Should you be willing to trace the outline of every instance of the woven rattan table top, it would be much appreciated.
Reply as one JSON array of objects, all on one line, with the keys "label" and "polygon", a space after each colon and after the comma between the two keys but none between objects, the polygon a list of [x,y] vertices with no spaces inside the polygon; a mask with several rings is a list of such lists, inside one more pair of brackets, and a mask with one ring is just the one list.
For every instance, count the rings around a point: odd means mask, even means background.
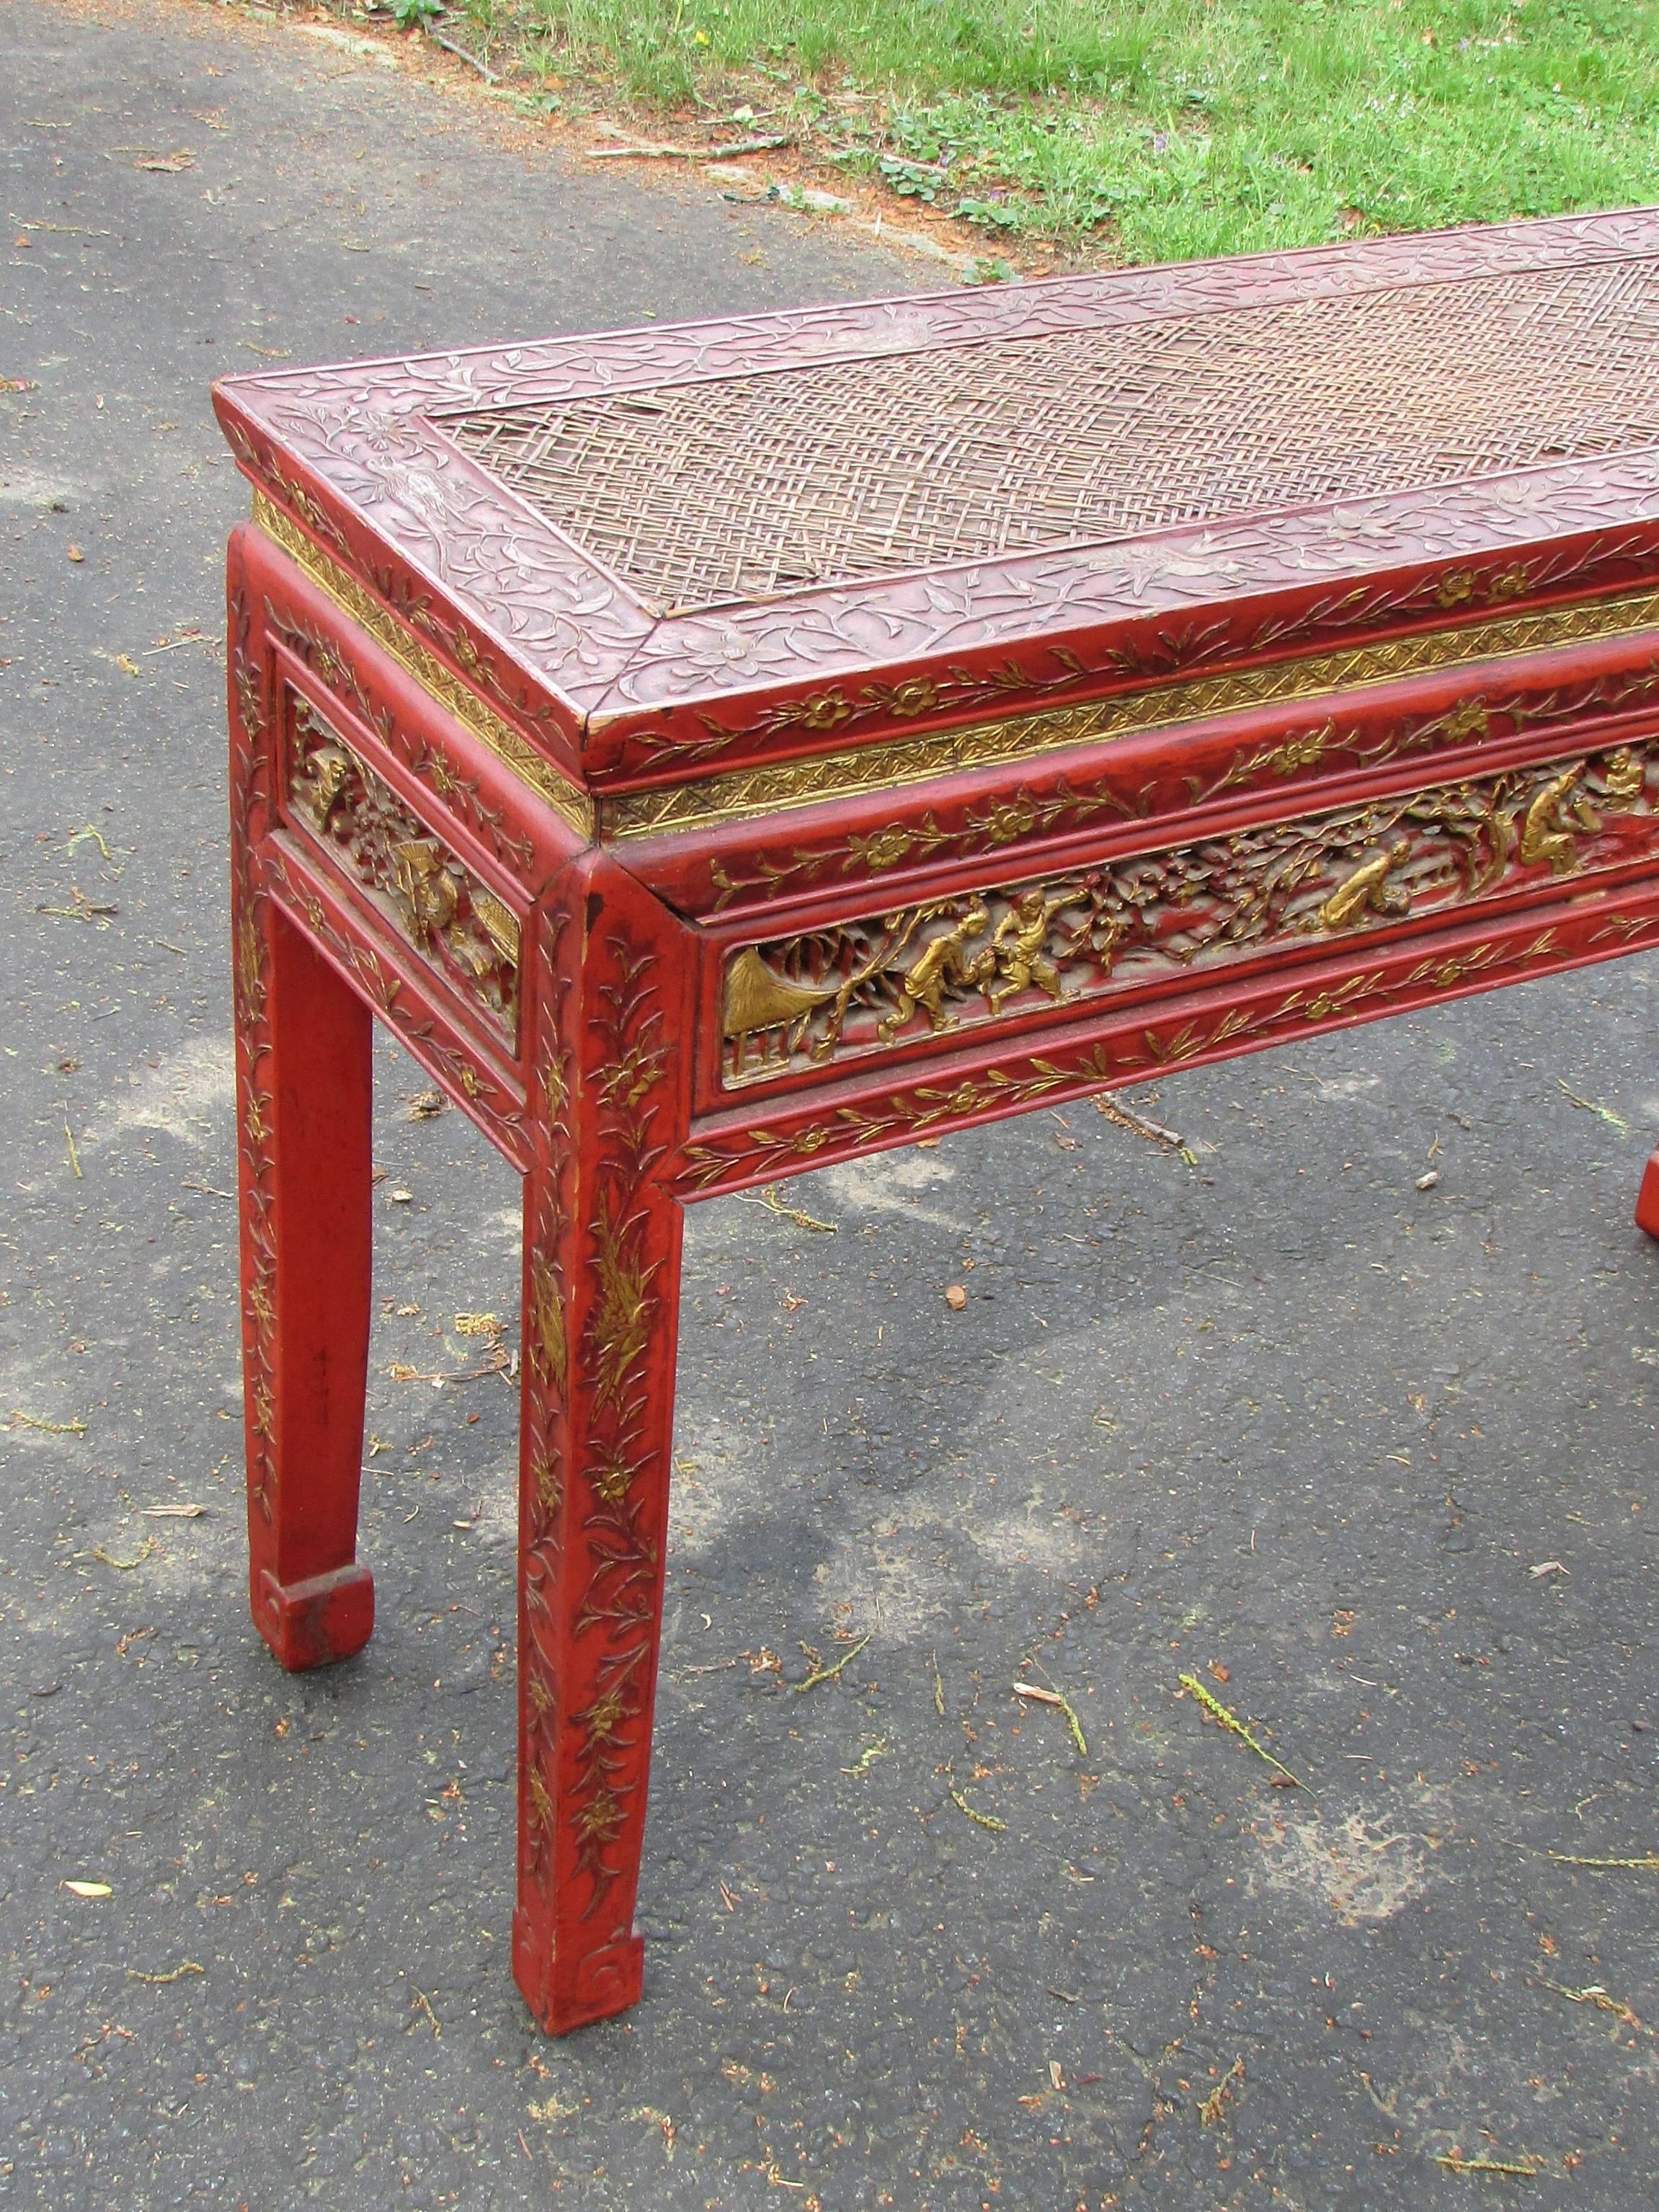
[{"label": "woven rattan table top", "polygon": [[1648,570],[1659,540],[1659,210],[1636,210],[1275,255],[228,380],[216,393],[222,421],[276,528],[436,641],[462,682],[488,669],[497,699],[585,776],[639,779],[641,742],[660,769],[737,726],[777,750],[824,741],[840,714],[825,684],[939,674],[1003,688],[1011,708],[1036,698],[1066,653],[1144,675],[1184,661],[1218,623],[1316,647],[1364,633],[1431,589],[1442,611],[1611,589]]},{"label": "woven rattan table top", "polygon": [[665,612],[1079,541],[1109,542],[1177,524],[1468,481],[1559,459],[1651,446],[1659,441],[1659,258],[1495,275],[1150,321],[1133,327],[966,343],[866,361],[678,382],[611,396],[465,413],[443,425],[468,454]]}]

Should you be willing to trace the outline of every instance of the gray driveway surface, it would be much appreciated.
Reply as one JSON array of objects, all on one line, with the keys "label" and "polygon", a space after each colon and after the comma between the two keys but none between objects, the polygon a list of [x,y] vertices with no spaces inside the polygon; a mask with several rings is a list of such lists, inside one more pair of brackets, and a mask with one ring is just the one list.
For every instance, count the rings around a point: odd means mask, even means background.
[{"label": "gray driveway surface", "polygon": [[[264,358],[322,359],[915,286],[927,273],[718,203],[580,173],[513,144],[488,112],[299,30],[181,8],[102,15],[4,0],[0,376],[0,685],[4,1286],[0,1325],[0,2203],[78,2206],[866,2208],[1349,2207],[1631,2207],[1656,2201],[1656,1874],[1565,1863],[1659,1848],[1650,1479],[1659,1367],[1659,1257],[1629,1219],[1659,1105],[1649,958],[1177,1078],[1129,1102],[1185,1137],[1196,1164],[1082,1106],[817,1176],[691,1216],[665,1670],[643,1888],[648,1989],[633,2015],[555,2045],[533,2032],[511,1983],[513,1392],[399,1378],[477,1364],[457,1314],[514,1310],[515,1188],[457,1115],[410,1118],[419,1071],[382,1047],[378,1296],[362,1548],[378,1576],[380,1628],[358,1662],[287,1680],[251,1631],[242,1584],[219,616],[221,545],[245,497],[208,412],[210,378]],[[1298,1791],[1176,1692],[1190,1670],[1310,1787]],[[809,1646],[830,1659],[872,1638],[835,1681],[797,1696]],[[1447,2169],[1448,2153],[1540,2169],[1533,2181]],[[1076,1715],[1024,1699],[1016,1680],[1062,1689]]]}]

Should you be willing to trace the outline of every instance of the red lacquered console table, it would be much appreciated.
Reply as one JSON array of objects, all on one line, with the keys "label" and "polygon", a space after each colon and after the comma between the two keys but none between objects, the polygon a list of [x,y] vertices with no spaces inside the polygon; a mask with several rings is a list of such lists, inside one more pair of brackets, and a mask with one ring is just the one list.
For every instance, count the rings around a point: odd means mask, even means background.
[{"label": "red lacquered console table", "polygon": [[[231,714],[247,1437],[253,1618],[287,1668],[344,1657],[370,1634],[374,1586],[354,1554],[370,1306],[370,1022],[378,1014],[525,1177],[517,1978],[538,2021],[559,2032],[624,2008],[641,1987],[633,1913],[645,1816],[667,1504],[682,1205],[693,1199],[1192,1064],[1659,944],[1659,210],[228,380],[216,398],[255,500],[230,549]],[[1659,1165],[1650,1165],[1637,1218],[1659,1234]]]}]

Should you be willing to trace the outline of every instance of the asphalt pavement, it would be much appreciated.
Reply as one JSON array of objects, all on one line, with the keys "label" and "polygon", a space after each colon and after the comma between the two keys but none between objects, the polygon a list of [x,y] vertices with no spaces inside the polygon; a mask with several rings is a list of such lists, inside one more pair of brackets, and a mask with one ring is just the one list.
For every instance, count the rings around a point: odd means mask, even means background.
[{"label": "asphalt pavement", "polygon": [[[129,10],[3,0],[0,317],[0,1100],[8,1143],[0,1209],[0,2203],[70,2208],[653,2206],[679,2212],[1410,2207],[1630,2208],[1659,2197],[1659,1959],[1652,1497],[1659,1261],[1630,1213],[1659,1115],[1650,957],[1193,1073],[1129,1097],[1192,1157],[1076,1106],[695,1210],[690,1222],[664,1672],[642,1890],[647,1989],[633,2014],[556,2044],[534,2032],[512,1984],[514,1391],[497,1378],[426,1380],[489,1364],[458,1315],[517,1316],[514,1179],[389,1041],[379,1048],[377,1294],[362,1551],[377,1575],[378,1632],[357,1662],[285,1679],[251,1629],[243,1587],[221,651],[221,548],[246,495],[209,414],[209,380],[224,371],[927,286],[935,276],[790,217],[579,167],[490,106],[299,27],[181,5]],[[1190,1673],[1304,1788],[1180,1692]],[[831,1682],[795,1685],[868,1638]]]}]

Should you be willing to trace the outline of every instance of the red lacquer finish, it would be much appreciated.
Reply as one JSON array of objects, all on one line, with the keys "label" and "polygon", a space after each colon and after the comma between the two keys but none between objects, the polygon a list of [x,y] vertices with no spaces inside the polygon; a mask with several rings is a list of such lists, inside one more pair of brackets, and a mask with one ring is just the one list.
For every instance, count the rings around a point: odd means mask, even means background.
[{"label": "red lacquer finish", "polygon": [[1649,1236],[1659,1239],[1659,1150],[1649,1158],[1639,1189],[1635,1217],[1637,1225]]},{"label": "red lacquer finish", "polygon": [[306,936],[285,919],[263,888],[252,850],[269,812],[262,703],[252,691],[233,700],[233,800],[236,846],[235,938],[246,1444],[249,1478],[250,1600],[256,1625],[285,1668],[305,1668],[349,1656],[368,1642],[374,1622],[373,1577],[355,1558],[369,1326],[372,1243],[370,1207],[371,1018],[366,1003],[336,976]]},{"label": "red lacquer finish", "polygon": [[[1431,238],[228,381],[215,399],[257,500],[229,558],[231,771],[251,1601],[256,1626],[289,1668],[349,1657],[373,1629],[373,1581],[355,1551],[370,1298],[370,1027],[381,1020],[522,1176],[525,1207],[520,1555],[520,1820],[514,1971],[536,2019],[556,2033],[616,2014],[640,1996],[639,1886],[662,1598],[683,1205],[701,1198],[1204,1062],[1659,945],[1659,441],[1637,320],[1659,315],[1659,211],[1638,211]],[[1261,466],[1283,470],[1285,423],[1326,471],[1326,494],[1188,503],[1173,517],[896,569],[881,550],[939,484],[857,520],[842,580],[805,570],[721,595],[706,582],[726,529],[753,549],[752,514],[720,511],[720,479],[688,475],[686,593],[629,580],[630,562],[672,571],[678,538],[589,545],[553,511],[573,486],[534,474],[581,408],[582,439],[745,410],[805,404],[787,378],[856,372],[868,391],[930,349],[969,415],[981,362],[1018,381],[1020,344],[1133,343],[1177,337],[1200,365],[1238,348],[1287,380]],[[1297,307],[1352,319],[1344,405],[1399,379],[1401,432],[1352,457],[1371,488],[1341,496],[1277,336]],[[1446,404],[1409,333],[1461,325],[1448,285],[1490,332],[1526,439],[1485,398],[1479,438],[1407,451]],[[1537,348],[1567,332],[1573,372],[1557,394]],[[1637,1222],[1659,1237],[1659,1153],[1644,1177]],[[962,414],[927,432],[953,451]]]},{"label": "red lacquer finish", "polygon": [[683,1150],[688,1115],[690,966],[680,924],[603,854],[588,853],[553,881],[539,914],[534,1105],[549,1147],[525,1181],[520,1636],[520,1898],[513,1929],[515,1974],[537,2019],[556,2033],[617,2012],[640,1994],[642,1945],[631,1923],[644,1825],[667,1514],[682,1214],[668,1175]]}]

